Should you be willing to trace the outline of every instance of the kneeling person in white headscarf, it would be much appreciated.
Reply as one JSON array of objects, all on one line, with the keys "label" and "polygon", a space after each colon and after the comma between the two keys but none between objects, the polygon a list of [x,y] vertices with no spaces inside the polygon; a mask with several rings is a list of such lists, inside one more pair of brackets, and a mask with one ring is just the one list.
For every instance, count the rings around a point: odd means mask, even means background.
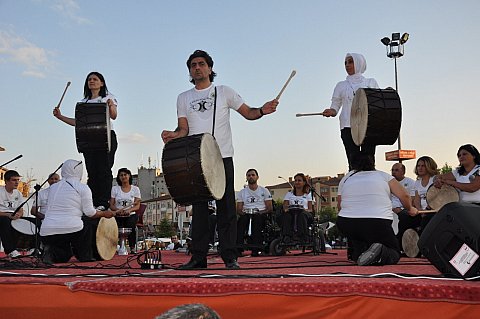
[{"label": "kneeling person in white headscarf", "polygon": [[45,217],[40,232],[44,246],[43,259],[45,263],[66,262],[74,255],[80,261],[93,261],[91,238],[82,220],[83,214],[92,218],[98,218],[103,217],[110,218],[114,216],[114,213],[110,211],[98,211],[94,208],[92,198],[92,193],[90,189],[87,185],[81,183],[83,168],[82,162],[74,160],[68,160],[64,162],[61,170],[62,180],[50,187]]}]

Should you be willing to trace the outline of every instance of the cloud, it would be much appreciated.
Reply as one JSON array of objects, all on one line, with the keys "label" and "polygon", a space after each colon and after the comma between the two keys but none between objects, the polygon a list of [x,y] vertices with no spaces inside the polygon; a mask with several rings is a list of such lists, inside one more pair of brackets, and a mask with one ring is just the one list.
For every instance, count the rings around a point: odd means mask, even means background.
[{"label": "cloud", "polygon": [[45,77],[44,72],[51,68],[53,64],[49,58],[52,54],[46,50],[11,32],[0,30],[0,63],[6,63],[13,62],[22,65],[27,69],[22,73],[24,76]]},{"label": "cloud", "polygon": [[67,19],[73,21],[80,25],[89,24],[93,23],[89,19],[82,17],[77,13],[80,11],[80,7],[75,0],[55,0],[51,7],[62,16]]},{"label": "cloud", "polygon": [[139,143],[143,144],[147,142],[148,140],[145,136],[139,133],[133,133],[131,134],[119,136],[119,141],[130,144]]}]

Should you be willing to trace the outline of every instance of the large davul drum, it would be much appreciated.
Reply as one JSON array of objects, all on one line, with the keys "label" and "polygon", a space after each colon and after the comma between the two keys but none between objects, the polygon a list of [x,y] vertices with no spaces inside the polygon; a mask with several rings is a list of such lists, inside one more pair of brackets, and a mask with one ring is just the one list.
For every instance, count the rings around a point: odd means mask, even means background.
[{"label": "large davul drum", "polygon": [[217,143],[211,134],[206,133],[204,134],[198,134],[172,140],[165,145],[162,155],[162,167],[166,184],[169,192],[176,203],[184,205],[215,199],[221,199],[224,195],[226,184],[223,160]]},{"label": "large davul drum", "polygon": [[361,88],[356,91],[352,104],[351,111],[351,131],[353,140],[357,146],[364,145],[393,145],[399,136],[402,115],[400,98],[397,92],[393,89],[383,89]]},{"label": "large davul drum", "polygon": [[109,109],[106,103],[77,103],[75,110],[75,129],[77,148],[80,153],[91,151],[106,151],[110,152],[111,143],[110,138],[110,120]]}]

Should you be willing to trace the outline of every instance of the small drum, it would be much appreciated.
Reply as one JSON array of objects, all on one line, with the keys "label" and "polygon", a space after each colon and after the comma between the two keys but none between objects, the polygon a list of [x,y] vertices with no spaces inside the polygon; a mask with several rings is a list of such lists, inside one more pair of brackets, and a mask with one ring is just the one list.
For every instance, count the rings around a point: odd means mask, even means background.
[{"label": "small drum", "polygon": [[407,229],[404,233],[402,237],[402,247],[405,254],[409,257],[413,258],[418,257],[420,251],[418,246],[419,236],[416,230],[414,229]]},{"label": "small drum", "polygon": [[224,166],[219,147],[212,135],[206,133],[175,139],[170,141],[165,145],[162,155],[162,167],[166,184],[169,192],[176,203],[183,205],[215,199],[221,199],[224,195],[226,184]]},{"label": "small drum", "polygon": [[397,92],[392,89],[383,89],[361,88],[356,91],[352,104],[350,121],[352,138],[357,146],[365,144],[370,145],[390,145],[394,144],[399,135],[401,124],[402,114],[400,98]]},{"label": "small drum", "polygon": [[34,223],[29,220],[24,218],[19,218],[21,219],[12,220],[11,222],[11,226],[17,231],[25,235],[35,235],[36,231],[35,230],[36,227]]},{"label": "small drum", "polygon": [[96,233],[96,245],[99,256],[104,260],[109,260],[113,258],[117,249],[118,238],[118,227],[115,218],[109,218],[101,217],[100,221],[99,221]]},{"label": "small drum", "polygon": [[244,214],[250,215],[259,214],[260,212],[261,211],[257,208],[244,208],[243,211]]},{"label": "small drum", "polygon": [[106,103],[77,103],[75,110],[75,129],[77,148],[80,153],[91,151],[106,151],[110,152],[111,145],[110,124],[110,120],[109,109]]},{"label": "small drum", "polygon": [[24,249],[31,248],[35,246],[34,239],[36,232],[35,218],[23,217],[22,218],[11,221],[11,225],[14,230],[18,232],[17,235],[17,240],[16,247]]},{"label": "small drum", "polygon": [[129,234],[131,233],[132,229],[130,228],[119,227],[118,230],[120,242],[120,247],[118,250],[118,255],[128,255],[128,252],[126,246],[126,240]]},{"label": "small drum", "polygon": [[460,198],[457,189],[452,186],[444,184],[441,188],[438,188],[433,185],[430,186],[427,191],[426,198],[428,205],[434,210],[438,211],[446,204],[453,202],[458,202]]}]

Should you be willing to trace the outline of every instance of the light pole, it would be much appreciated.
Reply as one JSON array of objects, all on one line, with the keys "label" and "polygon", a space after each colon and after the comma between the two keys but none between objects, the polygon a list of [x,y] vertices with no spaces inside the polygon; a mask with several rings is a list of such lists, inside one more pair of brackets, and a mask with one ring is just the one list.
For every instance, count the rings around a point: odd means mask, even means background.
[{"label": "light pole", "polygon": [[[408,41],[409,37],[409,33],[403,33],[402,37],[399,33],[392,33],[391,38],[385,37],[381,39],[382,44],[384,44],[386,48],[386,53],[388,58],[394,59],[394,65],[395,87],[396,92],[398,93],[398,80],[397,63],[397,59],[404,55],[404,44]],[[416,152],[413,150],[402,150],[401,145],[401,135],[399,131],[398,142],[398,150],[396,151],[386,153],[386,160],[398,160],[401,164],[402,160],[408,159],[412,159],[416,157]]]},{"label": "light pole", "polygon": [[289,181],[283,177],[282,176],[278,176],[278,178],[283,180],[287,182],[290,186],[293,190],[293,185],[289,182],[291,181]]}]

